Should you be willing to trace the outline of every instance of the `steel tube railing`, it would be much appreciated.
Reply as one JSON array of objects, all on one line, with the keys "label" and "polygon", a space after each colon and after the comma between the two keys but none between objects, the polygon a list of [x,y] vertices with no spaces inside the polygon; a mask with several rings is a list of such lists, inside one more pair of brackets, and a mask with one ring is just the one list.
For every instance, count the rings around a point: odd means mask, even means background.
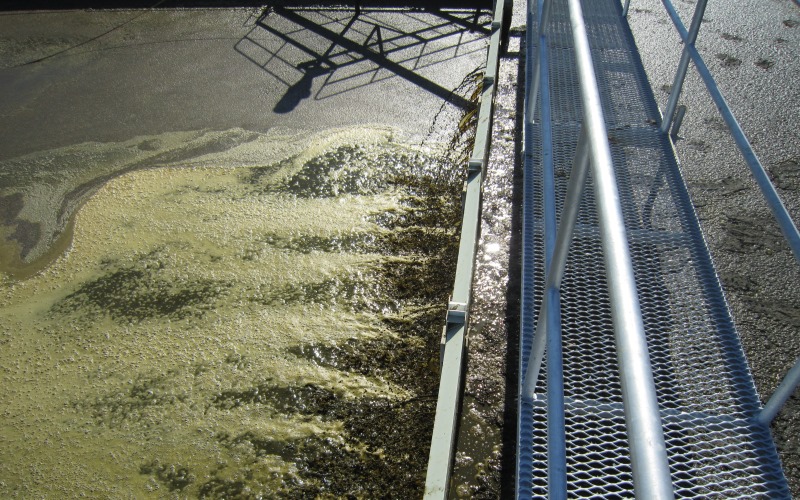
[{"label": "steel tube railing", "polygon": [[689,48],[693,47],[699,32],[700,27],[707,3],[707,0],[699,0],[697,4],[689,31],[684,41],[684,47],[679,64],[677,69],[660,128],[661,133],[665,133],[670,129],[678,102],[687,71],[690,60],[690,52]]},{"label": "steel tube railing", "polygon": [[568,0],[584,116],[584,124],[587,128],[595,192],[614,328],[633,474],[634,490],[638,499],[665,499],[674,497],[655,388],[623,218],[600,97],[582,12],[580,0]]},{"label": "steel tube railing", "polygon": [[[547,385],[548,415],[548,494],[550,499],[567,498],[565,414],[560,315],[560,287],[570,243],[577,218],[579,203],[570,203],[565,208],[552,251],[547,273],[545,294],[538,319],[535,339],[539,339],[538,353],[531,356],[522,389],[523,398],[532,398],[545,347],[548,354],[548,381]],[[588,172],[588,149],[582,133],[568,188],[567,199],[580,201]],[[532,370],[531,363],[535,363],[536,367]]]},{"label": "steel tube railing", "polygon": [[[791,249],[796,260],[800,263],[800,233],[772,184],[766,171],[758,158],[718,87],[705,62],[694,45],[687,44],[686,48],[713,101],[720,112],[730,131],[732,136],[749,167],[784,235]],[[675,26],[683,40],[687,40],[688,33],[678,14],[669,0],[661,0]]]},{"label": "steel tube railing", "polygon": [[[532,58],[532,49],[535,39],[541,41],[546,21],[544,17],[549,11],[549,2],[544,2],[543,6],[538,1],[528,0],[526,8],[526,22],[528,27],[533,26],[534,20],[539,19],[535,37],[533,31],[529,29],[526,32],[526,49],[528,53],[526,60],[526,89],[524,107],[525,111],[524,124],[524,133],[526,137],[532,133],[531,126],[534,122],[536,105],[541,77],[540,64],[541,56]],[[534,370],[538,376],[545,350],[546,340],[544,329],[537,326],[531,351],[538,354],[530,357],[536,365]],[[526,170],[524,182],[525,199],[532,198],[533,183],[532,178],[533,173]],[[532,292],[533,285],[527,286],[523,285],[522,299],[524,303],[533,302],[533,297],[527,292]],[[528,276],[531,272],[526,270],[527,264],[533,260],[533,254],[529,255],[523,249],[523,275]],[[524,245],[525,249],[532,249],[531,245]],[[521,318],[523,324],[527,323],[527,318]],[[531,369],[529,362],[527,373],[530,373]],[[521,387],[521,392],[525,395],[525,389]],[[526,139],[526,144],[530,143],[529,139]],[[525,315],[525,307],[521,313]],[[531,151],[525,151],[526,156]],[[532,397],[533,390],[530,391]]]},{"label": "steel tube railing", "polygon": [[[658,405],[633,272],[619,196],[594,68],[579,0],[568,0],[569,10],[584,114],[582,131],[569,188],[570,192],[582,193],[588,163],[592,168],[602,243],[621,379],[621,383],[634,480],[634,491],[638,498],[658,499],[673,498],[673,493]],[[549,201],[545,201],[546,289],[521,393],[523,397],[532,398],[545,347],[542,327],[546,329],[546,349],[548,353],[548,434],[555,419],[563,415],[564,393],[554,394],[561,372],[560,317],[560,283],[581,197],[571,197],[566,203],[564,216],[555,247],[550,251],[552,229],[549,220]],[[557,497],[566,494],[566,484],[561,483],[561,462],[552,462],[566,459],[564,443],[554,443],[548,438],[548,477],[550,494]],[[526,109],[526,123],[532,122],[537,94],[542,73],[547,73],[546,50],[541,50],[527,96]],[[548,112],[544,109],[547,101],[543,99],[542,128],[545,136],[550,126]],[[541,10],[539,33],[545,28],[543,19],[548,11],[545,3]],[[554,368],[556,372],[553,384],[550,373]],[[545,190],[549,183],[545,167]],[[533,11],[529,7],[529,27]],[[540,49],[545,41],[540,36]]]},{"label": "steel tube railing", "polygon": [[[687,31],[670,0],[662,0],[663,5],[684,42],[684,51],[692,60],[712,99],[729,129],[733,138],[751,171],[796,260],[800,264],[800,232],[782,201],[764,168],[718,87],[704,60],[695,47],[694,43],[705,6],[705,0],[701,0],[697,8],[701,13],[695,12],[691,29]],[[791,394],[800,384],[797,365],[794,366],[786,376],[774,395],[770,397],[767,405],[756,418],[763,423],[769,423],[774,417]],[[777,392],[789,390],[786,388],[792,388],[785,397]],[[677,89],[673,88],[673,94],[677,103]],[[665,115],[665,122],[670,115]],[[780,406],[775,406],[780,400]]]},{"label": "steel tube railing", "polygon": [[[582,127],[568,185],[565,204],[557,234],[554,252],[549,268],[546,273],[546,282],[545,289],[560,288],[565,268],[569,250],[569,245],[573,235],[581,199],[588,175],[589,153],[585,131]],[[546,345],[545,318],[548,317],[549,296],[545,295],[539,314],[528,364],[522,388],[522,396],[528,398],[533,398],[544,355]]]},{"label": "steel tube railing", "polygon": [[775,391],[759,414],[756,420],[765,425],[769,425],[784,405],[789,398],[800,385],[800,358],[798,358],[794,365],[789,371],[779,386]]},{"label": "steel tube railing", "polygon": [[[523,193],[521,267],[520,342],[528,337],[532,321],[532,307],[534,300],[535,285],[534,274],[534,236],[536,223],[529,201],[533,200],[535,191],[532,168],[527,158],[532,154],[528,147],[532,143],[530,125],[533,120],[533,111],[535,107],[531,101],[532,95],[536,94],[534,86],[538,92],[538,83],[534,83],[534,57],[532,57],[532,48],[534,44],[534,33],[531,28],[534,24],[533,0],[527,0],[526,9],[526,21],[527,27],[525,39],[526,51],[525,77],[524,114],[523,141],[524,145],[523,178]],[[518,452],[516,459],[517,485],[515,498],[520,499],[520,480],[525,474],[523,457],[524,453]],[[518,425],[517,430],[517,442],[521,446],[523,442],[523,425]],[[521,394],[518,400],[518,411],[521,416],[524,411],[524,399]],[[519,364],[520,377],[524,372],[526,359],[520,355]],[[545,345],[542,336],[541,347],[532,346],[531,350],[544,352]],[[538,63],[536,70],[538,74]]]},{"label": "steel tube railing", "polygon": [[546,291],[550,305],[546,320],[548,324],[547,347],[548,376],[547,393],[548,491],[548,500],[563,500],[567,498],[566,436],[565,423],[565,405],[560,315],[560,292],[558,288],[552,287]]},{"label": "steel tube railing", "polygon": [[623,3],[622,16],[625,17],[629,14],[628,13],[629,9],[631,0],[625,0],[624,5]]}]

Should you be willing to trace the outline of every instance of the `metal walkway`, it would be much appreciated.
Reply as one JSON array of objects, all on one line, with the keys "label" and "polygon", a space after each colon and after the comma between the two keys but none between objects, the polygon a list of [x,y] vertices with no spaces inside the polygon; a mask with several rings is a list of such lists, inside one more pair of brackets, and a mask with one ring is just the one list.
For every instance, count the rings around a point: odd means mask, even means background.
[{"label": "metal walkway", "polygon": [[755,388],[667,134],[630,31],[618,0],[550,0],[530,8],[528,25],[526,123],[524,151],[523,288],[520,374],[528,374],[521,388],[519,411],[517,497],[618,497],[790,498],[788,487]]}]

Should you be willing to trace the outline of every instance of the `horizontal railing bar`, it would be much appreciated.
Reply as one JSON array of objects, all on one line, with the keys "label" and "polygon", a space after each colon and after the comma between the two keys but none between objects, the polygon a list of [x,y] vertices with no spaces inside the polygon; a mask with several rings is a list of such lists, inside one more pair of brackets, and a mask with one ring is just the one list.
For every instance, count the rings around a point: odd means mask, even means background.
[{"label": "horizontal railing bar", "polygon": [[595,193],[602,236],[602,242],[616,342],[632,467],[634,488],[637,499],[670,499],[674,497],[654,382],[645,335],[619,196],[599,92],[581,7],[580,0],[568,0],[584,116],[584,124],[587,128]]}]

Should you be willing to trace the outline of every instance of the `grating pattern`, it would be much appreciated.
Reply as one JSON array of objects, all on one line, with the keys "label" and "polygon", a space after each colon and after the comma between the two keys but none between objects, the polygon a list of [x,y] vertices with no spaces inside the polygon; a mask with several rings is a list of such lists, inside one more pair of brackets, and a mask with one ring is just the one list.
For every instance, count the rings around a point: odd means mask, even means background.
[{"label": "grating pattern", "polygon": [[[657,132],[658,111],[628,27],[615,0],[582,1],[616,171],[667,444],[676,497],[729,498],[786,498],[790,497],[769,430],[751,421],[760,406],[754,385],[668,139]],[[633,486],[613,332],[591,184],[585,193],[562,287],[562,317],[566,410],[568,489],[569,497],[633,497]],[[557,209],[561,211],[579,131],[581,108],[566,2],[556,0],[548,28],[551,82]],[[523,290],[531,291],[535,301],[522,304],[521,371],[524,375],[544,285],[543,207],[540,157],[540,132],[535,125],[525,133],[525,177]],[[522,498],[547,496],[546,374],[541,374],[536,391],[542,397],[520,406],[518,494]],[[528,47],[528,54],[537,54],[538,47]]]}]

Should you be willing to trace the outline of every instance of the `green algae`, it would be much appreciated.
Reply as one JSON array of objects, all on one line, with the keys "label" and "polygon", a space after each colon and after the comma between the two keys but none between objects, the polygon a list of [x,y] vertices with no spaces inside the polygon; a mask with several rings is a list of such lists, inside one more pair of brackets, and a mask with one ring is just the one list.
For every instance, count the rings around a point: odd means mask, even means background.
[{"label": "green algae", "polygon": [[[145,169],[191,165],[198,166],[252,166],[260,163],[269,164],[302,152],[309,142],[305,134],[280,133],[261,134],[239,129],[224,131],[195,131],[167,133],[156,136],[144,136],[118,143],[84,143],[57,149],[37,152],[0,162],[0,219],[0,272],[18,278],[27,278],[50,264],[68,248],[72,238],[74,218],[81,206],[109,181],[127,173]],[[323,147],[330,137],[349,133],[341,131],[328,137],[318,136],[311,145]],[[306,149],[306,154],[315,154]]]}]

